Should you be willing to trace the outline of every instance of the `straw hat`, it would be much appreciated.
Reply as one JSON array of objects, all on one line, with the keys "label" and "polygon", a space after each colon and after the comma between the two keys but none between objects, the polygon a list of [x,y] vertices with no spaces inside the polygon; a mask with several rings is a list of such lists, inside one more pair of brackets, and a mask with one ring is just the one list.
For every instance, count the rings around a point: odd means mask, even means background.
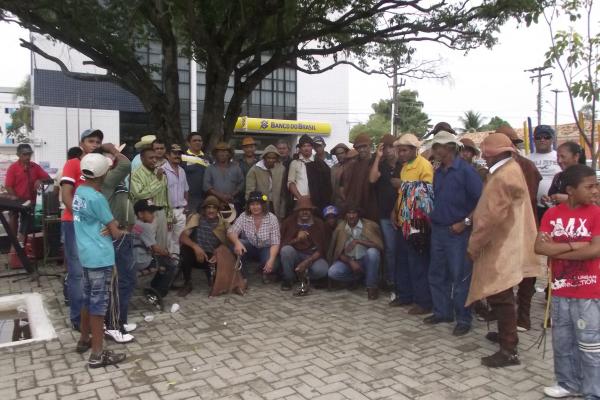
[{"label": "straw hat", "polygon": [[457,138],[455,135],[449,132],[445,131],[439,131],[434,137],[431,143],[432,148],[435,144],[439,144],[444,145],[452,143],[457,145],[458,146],[462,146],[462,144]]},{"label": "straw hat", "polygon": [[232,156],[233,156],[234,152],[230,145],[226,142],[220,142],[216,144],[212,151],[213,156],[217,151],[222,150],[229,151]]},{"label": "straw hat", "polygon": [[402,135],[392,144],[395,146],[411,146],[417,148],[421,147],[421,143],[417,137],[413,134],[409,133],[406,133]]},{"label": "straw hat", "polygon": [[143,147],[151,145],[157,138],[155,135],[144,135],[146,136],[142,136],[140,140],[134,145],[135,149],[138,150],[142,149]]}]

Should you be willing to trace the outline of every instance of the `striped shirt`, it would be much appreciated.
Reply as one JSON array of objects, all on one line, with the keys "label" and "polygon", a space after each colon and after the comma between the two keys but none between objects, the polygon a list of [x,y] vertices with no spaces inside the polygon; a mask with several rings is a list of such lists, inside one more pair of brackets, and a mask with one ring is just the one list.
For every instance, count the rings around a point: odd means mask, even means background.
[{"label": "striped shirt", "polygon": [[172,220],[172,211],[169,204],[167,182],[167,178],[163,175],[162,179],[159,180],[154,172],[142,165],[131,173],[131,193],[134,198],[134,202],[143,199],[148,199],[152,200],[153,204],[157,206],[165,207],[167,220]]}]

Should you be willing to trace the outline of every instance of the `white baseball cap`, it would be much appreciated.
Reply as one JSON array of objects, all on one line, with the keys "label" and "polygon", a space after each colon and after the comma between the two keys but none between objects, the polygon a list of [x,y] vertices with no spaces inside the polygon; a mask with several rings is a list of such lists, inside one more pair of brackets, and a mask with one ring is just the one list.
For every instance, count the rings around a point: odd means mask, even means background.
[{"label": "white baseball cap", "polygon": [[101,154],[97,153],[91,153],[84,156],[81,161],[80,167],[83,178],[98,178],[104,176],[108,171],[112,165],[112,161],[108,158]]}]

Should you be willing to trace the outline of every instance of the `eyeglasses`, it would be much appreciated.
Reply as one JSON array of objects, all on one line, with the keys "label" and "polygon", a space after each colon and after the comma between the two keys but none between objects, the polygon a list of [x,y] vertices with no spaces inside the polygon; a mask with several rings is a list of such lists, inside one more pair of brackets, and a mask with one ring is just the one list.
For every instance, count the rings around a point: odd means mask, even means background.
[{"label": "eyeglasses", "polygon": [[535,140],[552,140],[552,136],[548,135],[543,135],[541,136],[537,136],[536,135]]}]

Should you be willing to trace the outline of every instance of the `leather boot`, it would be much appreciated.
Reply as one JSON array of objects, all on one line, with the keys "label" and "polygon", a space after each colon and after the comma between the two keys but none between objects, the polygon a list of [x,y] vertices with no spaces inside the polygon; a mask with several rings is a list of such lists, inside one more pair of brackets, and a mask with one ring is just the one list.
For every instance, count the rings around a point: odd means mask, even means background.
[{"label": "leather boot", "polygon": [[491,368],[501,368],[520,364],[520,361],[516,352],[512,353],[504,350],[500,350],[492,355],[485,357],[481,358],[482,365]]}]

